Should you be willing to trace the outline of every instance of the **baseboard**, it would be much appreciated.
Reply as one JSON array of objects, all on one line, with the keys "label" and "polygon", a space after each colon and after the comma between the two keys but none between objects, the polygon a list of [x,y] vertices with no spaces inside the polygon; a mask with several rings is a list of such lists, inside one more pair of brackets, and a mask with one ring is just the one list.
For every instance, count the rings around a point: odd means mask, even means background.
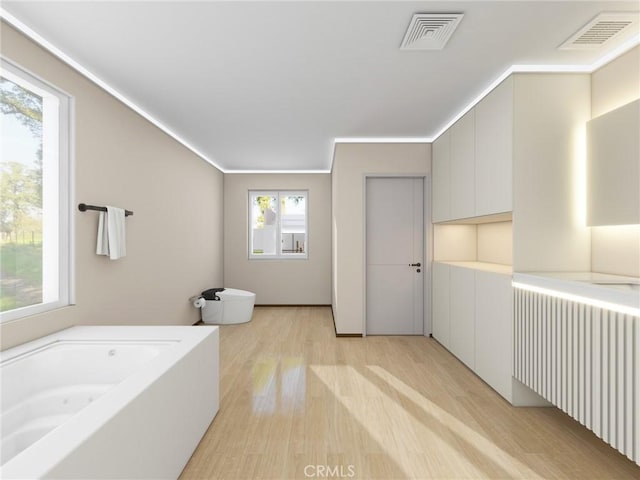
[{"label": "baseboard", "polygon": [[334,327],[335,336],[338,338],[359,337],[363,337],[363,335],[362,334],[354,333],[341,334],[337,333],[337,330],[335,321],[335,317],[333,309],[333,305],[331,305],[331,311]]},{"label": "baseboard", "polygon": [[333,306],[330,304],[256,304],[255,307],[329,307],[331,310],[332,319],[334,327],[335,336],[339,338],[342,337],[363,337],[362,333],[347,333],[341,334],[337,333],[335,321],[335,316],[333,310]]},{"label": "baseboard", "polygon": [[331,307],[331,305],[329,304],[255,304],[255,307]]}]

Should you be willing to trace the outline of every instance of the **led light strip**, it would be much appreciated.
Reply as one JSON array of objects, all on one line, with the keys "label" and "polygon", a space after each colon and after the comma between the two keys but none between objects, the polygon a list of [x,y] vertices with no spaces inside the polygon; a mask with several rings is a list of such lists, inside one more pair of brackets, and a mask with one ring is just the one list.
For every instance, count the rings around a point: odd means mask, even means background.
[{"label": "led light strip", "polygon": [[226,174],[327,174],[331,173],[331,170],[224,170],[223,172]]},{"label": "led light strip", "polygon": [[223,172],[225,171],[215,162],[179,135],[144,110],[128,98],[65,53],[25,24],[4,9],[0,7],[0,17],[38,44],[60,59],[65,63],[90,80],[98,86],[120,101],[188,149],[214,167]]},{"label": "led light strip", "polygon": [[598,69],[637,45],[640,44],[640,35],[636,35],[590,65],[512,65],[496,79],[474,99],[447,123],[432,137],[434,141],[477,104],[511,74],[516,73],[591,73]]},{"label": "led light strip", "polygon": [[334,139],[334,143],[368,143],[366,144],[375,143],[431,143],[434,139],[431,137],[338,137]]},{"label": "led light strip", "polygon": [[[428,137],[336,137],[333,142],[334,146],[339,143],[432,143],[442,134],[510,75],[514,73],[535,72],[543,73],[556,72],[591,73],[612,60],[616,58],[640,43],[640,35],[637,35],[596,61],[591,65],[513,65],[504,72],[497,78],[474,99],[438,131],[435,135]],[[329,170],[225,170],[203,153],[168,127],[159,121],[97,76],[91,72],[0,6],[0,18],[4,19],[17,29],[119,100],[214,167],[224,173],[330,173],[333,165],[333,157]]]},{"label": "led light strip", "polygon": [[640,309],[599,300],[550,289],[517,282],[512,282],[512,286],[515,288],[570,301],[587,305],[598,308],[609,310],[628,315],[640,317]]}]

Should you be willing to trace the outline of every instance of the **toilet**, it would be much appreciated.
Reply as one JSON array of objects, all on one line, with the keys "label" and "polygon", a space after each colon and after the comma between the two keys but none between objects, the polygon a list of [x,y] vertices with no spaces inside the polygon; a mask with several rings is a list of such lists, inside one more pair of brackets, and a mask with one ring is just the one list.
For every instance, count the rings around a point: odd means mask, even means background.
[{"label": "toilet", "polygon": [[256,294],[248,291],[229,288],[225,288],[225,290],[217,293],[220,300],[207,300],[201,309],[203,323],[220,325],[245,323],[251,321]]}]

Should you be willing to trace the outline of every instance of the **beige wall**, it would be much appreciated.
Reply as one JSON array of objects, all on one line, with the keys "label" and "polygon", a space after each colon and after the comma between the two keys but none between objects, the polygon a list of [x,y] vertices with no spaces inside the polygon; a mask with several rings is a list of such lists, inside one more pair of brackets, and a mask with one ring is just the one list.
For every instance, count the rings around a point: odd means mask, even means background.
[{"label": "beige wall", "polygon": [[622,106],[640,97],[640,46],[638,46],[592,73],[592,86],[591,97],[592,117],[596,117]]},{"label": "beige wall", "polygon": [[[331,304],[331,181],[330,174],[224,174],[224,286],[256,292],[256,304]],[[308,190],[309,228],[308,259],[272,260],[248,260],[248,190]]]},{"label": "beige wall", "polygon": [[[592,108],[592,118],[601,115],[626,104],[640,97],[640,47],[636,47],[630,51],[606,65],[592,74],[592,90],[591,94]],[[599,272],[640,277],[640,225],[620,226],[595,227],[591,228],[592,238],[592,270]]]},{"label": "beige wall", "polygon": [[[363,332],[364,320],[364,291],[365,287],[364,270],[364,185],[366,175],[395,175],[424,176],[429,173],[431,161],[431,144],[337,144],[335,148],[332,176],[332,228],[333,252],[332,259],[333,267],[332,300],[337,334],[359,334]],[[424,195],[431,197],[427,190]]]},{"label": "beige wall", "polygon": [[590,271],[590,231],[586,226],[584,188],[584,177],[579,174],[584,168],[584,135],[586,123],[590,118],[590,74],[567,74],[526,73],[514,75],[513,204],[513,271]]},{"label": "beige wall", "polygon": [[494,223],[479,224],[477,227],[477,258],[479,262],[484,262],[511,265],[513,260],[512,222],[496,222]]},{"label": "beige wall", "polygon": [[512,251],[512,221],[477,224],[437,224],[433,226],[433,260],[443,262],[451,261],[468,262],[481,262],[511,265],[513,256]]},{"label": "beige wall", "polygon": [[7,25],[2,23],[1,54],[75,97],[75,194],[77,202],[122,206],[134,211],[136,215],[127,218],[127,256],[115,262],[95,254],[96,233],[98,216],[96,212],[81,213],[74,207],[76,257],[76,305],[51,312],[3,324],[0,329],[3,349],[76,324],[191,324],[198,320],[199,314],[186,299],[190,296],[223,281],[222,228],[223,174],[218,171],[91,82]]},{"label": "beige wall", "polygon": [[433,260],[442,262],[451,261],[478,261],[478,234],[477,225],[455,224],[437,224],[433,226]]}]

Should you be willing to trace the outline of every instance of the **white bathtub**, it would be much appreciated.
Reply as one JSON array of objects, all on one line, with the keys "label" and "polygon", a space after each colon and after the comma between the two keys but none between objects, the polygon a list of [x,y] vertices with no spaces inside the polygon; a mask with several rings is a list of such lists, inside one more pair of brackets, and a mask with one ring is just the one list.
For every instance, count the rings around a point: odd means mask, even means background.
[{"label": "white bathtub", "polygon": [[0,353],[2,460],[0,478],[127,478],[177,478],[219,409],[219,347],[218,327],[186,327],[156,326],[150,327],[74,327]]}]

